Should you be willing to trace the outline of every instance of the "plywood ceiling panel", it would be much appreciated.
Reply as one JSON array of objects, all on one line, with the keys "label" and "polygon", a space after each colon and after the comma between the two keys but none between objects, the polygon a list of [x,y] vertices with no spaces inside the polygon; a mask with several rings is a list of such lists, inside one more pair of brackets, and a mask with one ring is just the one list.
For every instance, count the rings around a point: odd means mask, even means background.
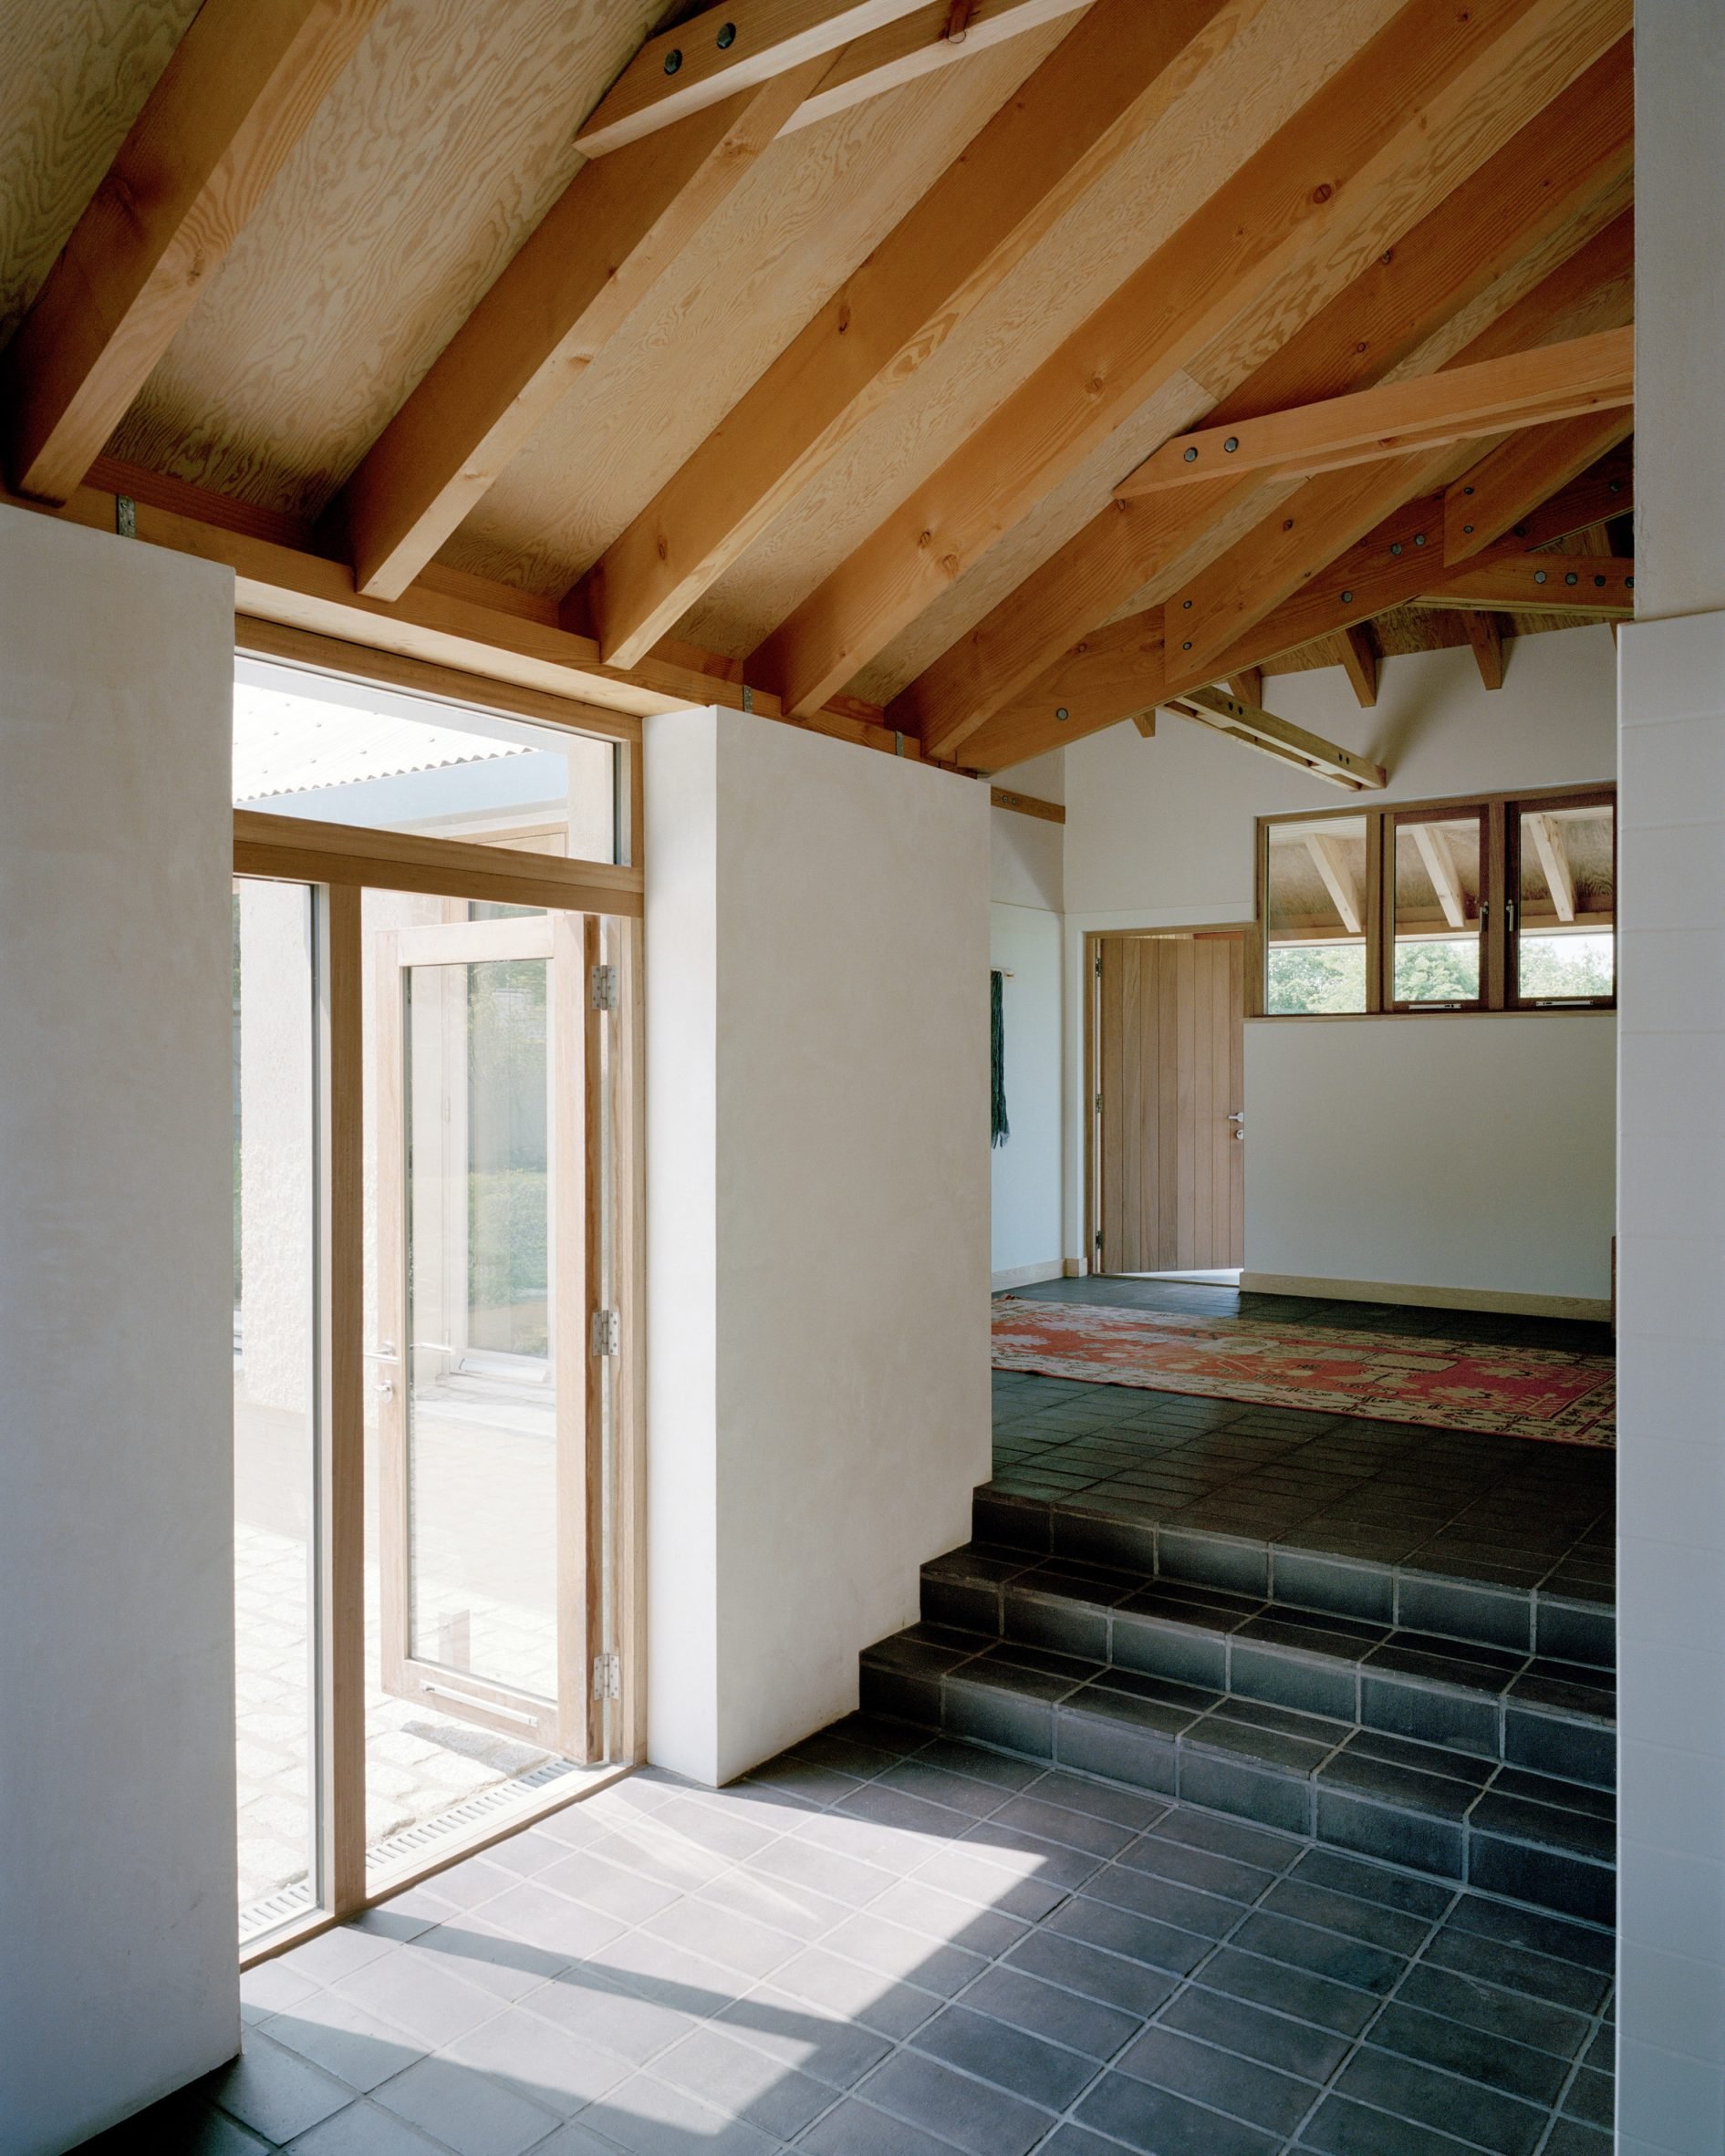
[{"label": "plywood ceiling panel", "polygon": [[664,9],[656,0],[391,0],[109,445],[113,453],[270,508],[315,516],[572,176],[580,162],[572,140],[580,120]]},{"label": "plywood ceiling panel", "polygon": [[5,344],[68,237],[197,7],[198,0],[8,0],[0,14],[0,345]]},{"label": "plywood ceiling panel", "polygon": [[597,360],[469,518],[441,557],[451,565],[561,594],[655,494],[837,287],[891,229],[1058,39],[1065,23],[1026,35],[782,140],[767,151],[699,243]]},{"label": "plywood ceiling panel", "polygon": [[[1206,73],[1214,91],[1180,99],[1098,186],[1069,211],[909,382],[861,429],[837,461],[712,590],[678,632],[725,650],[751,650],[929,474],[1342,65],[1397,11],[1398,0],[1341,0],[1315,10],[1306,0],[1261,0]],[[1160,432],[1131,427],[1131,445],[1110,446],[1076,490],[1093,513],[1123,472],[1193,414],[1177,400]],[[1060,527],[1064,488],[1035,519],[994,551],[1033,565],[1077,526]],[[869,682],[891,677],[891,666],[869,670]],[[943,603],[925,618],[946,617]]]}]

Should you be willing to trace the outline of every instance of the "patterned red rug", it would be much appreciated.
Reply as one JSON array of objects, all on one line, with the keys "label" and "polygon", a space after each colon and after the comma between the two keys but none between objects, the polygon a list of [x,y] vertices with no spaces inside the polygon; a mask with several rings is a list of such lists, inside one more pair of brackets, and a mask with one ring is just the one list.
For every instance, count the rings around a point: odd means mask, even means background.
[{"label": "patterned red rug", "polygon": [[993,1364],[1000,1369],[1445,1428],[1605,1447],[1615,1446],[1615,1362],[1611,1356],[1555,1350],[1509,1348],[1266,1322],[1006,1297],[993,1305]]}]

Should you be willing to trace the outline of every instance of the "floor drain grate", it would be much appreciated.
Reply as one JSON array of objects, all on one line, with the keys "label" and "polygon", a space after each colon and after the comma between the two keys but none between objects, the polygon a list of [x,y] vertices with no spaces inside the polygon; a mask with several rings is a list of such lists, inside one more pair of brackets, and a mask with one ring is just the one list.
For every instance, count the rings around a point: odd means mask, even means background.
[{"label": "floor drain grate", "polygon": [[445,1841],[517,1807],[522,1801],[558,1781],[591,1772],[567,1760],[552,1759],[461,1802],[432,1819],[410,1826],[375,1846],[366,1856],[369,1879],[400,1869]]}]

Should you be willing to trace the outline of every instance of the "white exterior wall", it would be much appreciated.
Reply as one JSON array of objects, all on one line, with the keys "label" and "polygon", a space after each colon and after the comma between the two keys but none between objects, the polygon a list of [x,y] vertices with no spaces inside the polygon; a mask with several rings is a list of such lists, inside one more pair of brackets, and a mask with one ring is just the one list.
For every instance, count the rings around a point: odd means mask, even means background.
[{"label": "white exterior wall", "polygon": [[646,726],[649,1356],[649,1712],[650,1757],[703,1781],[721,1782],[856,1706],[860,1648],[916,1617],[919,1563],[966,1537],[971,1489],[988,1474],[988,794],[973,783],[764,720],[709,710],[649,718]]},{"label": "white exterior wall", "polygon": [[[1246,1266],[1249,1271],[1422,1286],[1456,1285],[1510,1294],[1607,1296],[1613,1184],[1611,1018],[1249,1021],[1246,1052]],[[1255,819],[1263,814],[1343,807],[1352,795],[1167,714],[1152,741],[1117,726],[1065,751],[1066,1099],[1076,1105],[1082,1090],[1082,937],[1085,930],[1234,925],[1253,918]],[[1269,678],[1265,700],[1275,712],[1384,763],[1392,780],[1384,800],[1418,800],[1610,781],[1616,771],[1614,669],[1609,631],[1602,627],[1535,636],[1512,644],[1505,686],[1488,693],[1466,648],[1386,660],[1376,707],[1360,710],[1338,669]],[[1067,1114],[1066,1256],[1082,1255],[1082,1119]],[[1469,1131],[1470,1150],[1441,1176],[1429,1175],[1431,1131]],[[1345,1096],[1351,1168],[1322,1135]],[[1585,1236],[1574,1253],[1563,1253],[1546,1220],[1550,1210]],[[1443,1089],[1466,1080],[1468,1106]]]},{"label": "white exterior wall", "polygon": [[1637,12],[1637,623],[1622,633],[1620,682],[1624,960],[1620,1077],[1619,1597],[1620,1706],[1618,2149],[1627,2156],[1715,2156],[1725,2144],[1725,26],[1716,0],[1651,0]]},{"label": "white exterior wall", "polygon": [[[1011,976],[1003,984],[1004,1072],[1010,1137],[992,1156],[991,1177],[991,1259],[993,1286],[999,1290],[1059,1275],[1063,1270],[1063,1122],[1062,1075],[1064,830],[1059,824],[997,808],[992,812],[991,853],[990,964]],[[1013,775],[1015,792],[1057,803],[1064,793],[1063,758],[1057,752],[1021,767]]]},{"label": "white exterior wall", "polygon": [[18,511],[0,512],[0,1330],[6,1405],[0,1472],[0,2143],[10,2156],[64,2151],[229,2058],[238,2047],[233,1633],[230,796],[234,578],[226,570]]}]

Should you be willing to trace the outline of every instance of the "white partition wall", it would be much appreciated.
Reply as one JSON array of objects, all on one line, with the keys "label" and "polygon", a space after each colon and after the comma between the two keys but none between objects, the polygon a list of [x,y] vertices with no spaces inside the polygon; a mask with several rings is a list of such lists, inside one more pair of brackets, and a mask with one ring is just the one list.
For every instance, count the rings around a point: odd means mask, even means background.
[{"label": "white partition wall", "polygon": [[1620,651],[1621,810],[1619,1608],[1621,1727],[1618,2147],[1625,2156],[1715,2156],[1725,2144],[1725,28],[1717,0],[1644,0],[1637,19],[1637,624],[1623,630]]},{"label": "white partition wall", "polygon": [[989,1474],[988,815],[986,787],[769,721],[706,710],[647,720],[649,1748],[656,1763],[720,1783],[855,1706],[861,1647],[915,1619],[920,1561],[966,1539],[971,1489]]},{"label": "white partition wall", "polygon": [[233,580],[229,571],[21,512],[0,508],[0,2146],[11,2156],[62,2151],[231,2056],[238,2047],[232,1651],[230,814]]}]

